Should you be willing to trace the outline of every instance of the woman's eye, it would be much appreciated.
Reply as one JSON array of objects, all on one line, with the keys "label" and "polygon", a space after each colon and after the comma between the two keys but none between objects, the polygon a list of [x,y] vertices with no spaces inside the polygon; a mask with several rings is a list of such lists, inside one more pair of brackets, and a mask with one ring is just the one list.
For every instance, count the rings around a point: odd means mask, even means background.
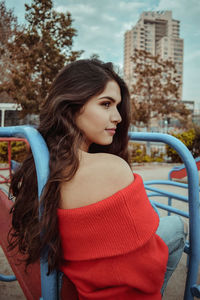
[{"label": "woman's eye", "polygon": [[110,106],[110,102],[104,102],[101,104],[107,108],[111,107]]}]

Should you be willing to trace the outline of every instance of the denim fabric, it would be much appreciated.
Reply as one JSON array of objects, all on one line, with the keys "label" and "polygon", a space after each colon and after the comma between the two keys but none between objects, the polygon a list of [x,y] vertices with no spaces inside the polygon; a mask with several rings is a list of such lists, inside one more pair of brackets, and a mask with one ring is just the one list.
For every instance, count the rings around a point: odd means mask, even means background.
[{"label": "denim fabric", "polygon": [[169,251],[169,255],[168,259],[167,268],[165,275],[164,282],[161,291],[162,295],[163,294],[166,287],[168,281],[179,262],[181,258],[184,249],[185,241],[187,234],[184,230],[184,224],[182,220],[179,216],[166,216],[168,217],[164,217],[160,218],[160,221],[159,226],[156,233],[161,237],[168,247]]}]

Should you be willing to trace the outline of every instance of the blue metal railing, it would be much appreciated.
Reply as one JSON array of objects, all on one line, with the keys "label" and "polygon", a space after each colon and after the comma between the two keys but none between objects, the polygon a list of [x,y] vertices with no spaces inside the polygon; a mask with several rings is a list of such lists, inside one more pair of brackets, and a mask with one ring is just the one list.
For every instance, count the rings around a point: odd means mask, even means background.
[{"label": "blue metal railing", "polygon": [[[143,133],[139,132],[135,133],[131,132],[129,134],[131,140],[140,141],[146,141],[161,142],[169,145],[177,151],[185,164],[188,176],[188,199],[189,213],[184,212],[189,218],[189,245],[187,245],[187,252],[189,256],[189,263],[186,283],[184,300],[192,300],[194,295],[200,298],[200,289],[197,283],[198,270],[200,258],[200,237],[199,214],[199,187],[198,172],[195,161],[189,151],[184,144],[174,137],[166,134],[154,133]],[[0,128],[0,136],[5,137],[9,137],[14,136],[26,138],[30,145],[33,155],[36,167],[38,186],[38,196],[40,197],[44,186],[47,180],[49,172],[49,155],[47,147],[41,135],[33,127],[27,126],[17,126],[13,127],[8,127]],[[58,275],[56,271],[47,276],[48,265],[45,260],[41,259],[40,263],[41,273],[41,277],[42,299],[47,300],[54,300],[58,299]],[[154,194],[158,196],[162,194],[163,190],[158,190],[150,187]],[[156,205],[162,208],[163,204],[154,201]],[[177,195],[180,201],[187,199],[179,195]],[[149,188],[150,183],[146,182],[145,184],[146,188]],[[175,209],[174,213],[179,213],[179,210]],[[165,196],[168,196],[167,191]],[[175,196],[174,194],[170,196]]]},{"label": "blue metal railing", "polygon": [[197,296],[200,297],[200,287],[197,283],[198,271],[199,267],[200,255],[200,238],[199,199],[199,179],[198,172],[195,161],[192,155],[186,146],[179,140],[171,135],[158,133],[154,133],[131,132],[129,135],[131,140],[138,141],[146,141],[161,142],[167,144],[176,150],[185,165],[187,171],[188,181],[188,194],[189,216],[189,246],[190,244],[189,253],[189,262],[187,278],[186,282],[184,299],[187,300],[193,299],[193,296]]},{"label": "blue metal railing", "polygon": [[[37,130],[35,128],[28,126],[15,126],[11,127],[6,127],[0,128],[0,136],[5,137],[22,137],[28,140],[32,151],[36,167],[37,178],[38,186],[38,198],[40,199],[44,185],[45,185],[49,174],[49,154],[48,149],[44,140]],[[58,298],[57,276],[58,276],[56,271],[52,272],[49,276],[47,276],[48,268],[48,262],[41,258],[40,266],[41,276],[41,281],[42,299],[47,300],[54,300]]]}]

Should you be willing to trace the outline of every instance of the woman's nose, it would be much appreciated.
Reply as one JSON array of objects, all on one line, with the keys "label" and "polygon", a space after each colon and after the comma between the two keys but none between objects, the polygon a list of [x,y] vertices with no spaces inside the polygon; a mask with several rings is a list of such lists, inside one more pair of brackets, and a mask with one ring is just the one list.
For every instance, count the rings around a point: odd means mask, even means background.
[{"label": "woman's nose", "polygon": [[120,114],[118,110],[117,111],[117,107],[113,112],[112,117],[112,122],[119,123],[122,121],[121,115]]}]

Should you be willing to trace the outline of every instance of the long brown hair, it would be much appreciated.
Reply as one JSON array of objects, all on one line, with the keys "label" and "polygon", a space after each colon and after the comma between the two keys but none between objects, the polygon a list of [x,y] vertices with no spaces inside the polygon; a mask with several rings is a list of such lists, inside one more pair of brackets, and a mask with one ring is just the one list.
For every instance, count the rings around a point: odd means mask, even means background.
[{"label": "long brown hair", "polygon": [[[118,125],[112,144],[105,146],[93,144],[89,147],[89,152],[105,152],[117,155],[128,161],[128,129],[130,120],[129,95],[128,89],[125,83],[115,72],[111,63],[104,63],[98,60],[79,60],[70,64],[63,68],[55,79],[50,89],[49,94],[45,102],[41,108],[40,119],[40,124],[38,130],[45,140],[49,149],[50,157],[49,165],[50,169],[49,177],[39,204],[37,193],[37,189],[36,172],[32,154],[29,155],[20,168],[13,177],[10,188],[10,192],[15,198],[15,202],[11,211],[12,215],[12,227],[8,235],[9,245],[9,249],[13,249],[18,246],[19,251],[25,255],[25,260],[27,265],[36,261],[48,246],[48,258],[49,272],[58,267],[61,254],[60,238],[58,233],[57,216],[56,212],[60,201],[60,183],[64,181],[70,181],[75,174],[79,166],[79,162],[78,149],[79,149],[84,137],[82,133],[75,123],[75,116],[92,96],[99,94],[103,91],[108,81],[115,80],[120,87],[122,100],[118,108],[122,121]],[[41,204],[43,205],[43,214],[40,221],[38,217],[38,211]],[[40,239],[41,232],[44,234]]]}]

